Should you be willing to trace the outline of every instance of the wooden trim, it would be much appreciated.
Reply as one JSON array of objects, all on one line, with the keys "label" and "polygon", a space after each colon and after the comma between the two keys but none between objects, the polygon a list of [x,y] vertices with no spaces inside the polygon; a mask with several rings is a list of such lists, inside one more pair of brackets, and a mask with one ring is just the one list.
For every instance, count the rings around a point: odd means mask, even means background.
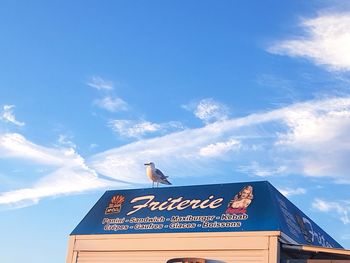
[{"label": "wooden trim", "polygon": [[270,236],[269,239],[269,248],[268,253],[269,257],[268,262],[271,263],[278,263],[279,261],[280,256],[279,255],[279,245],[278,236]]},{"label": "wooden trim", "polygon": [[350,256],[350,250],[342,249],[329,248],[314,246],[301,246],[301,248],[303,251],[318,252],[328,253],[332,254],[343,255]]},{"label": "wooden trim", "polygon": [[257,231],[253,232],[215,232],[205,233],[201,232],[197,233],[163,233],[141,234],[111,234],[105,235],[107,234],[93,235],[75,235],[76,240],[88,240],[111,239],[123,239],[125,238],[130,239],[153,238],[164,238],[169,237],[173,238],[180,237],[189,237],[187,238],[196,237],[229,237],[227,236],[234,237],[248,237],[255,236],[253,237],[272,236],[280,236],[282,232],[278,231]]},{"label": "wooden trim", "polygon": [[78,256],[78,252],[76,251],[74,251],[72,261],[72,263],[76,263],[77,261]]},{"label": "wooden trim", "polygon": [[[192,250],[196,250],[200,251],[207,250],[266,250],[273,245],[277,246],[278,236],[279,232],[264,232],[256,235],[242,233],[238,236],[237,233],[192,233],[162,234],[124,235],[117,235],[77,236],[73,249],[77,251],[128,251],[181,250],[185,251]],[[270,238],[272,233],[274,234],[273,244],[270,244]]]},{"label": "wooden trim", "polygon": [[[75,260],[74,259],[74,249],[76,238],[76,236],[70,236],[68,242],[68,249],[66,259],[66,263],[74,263],[77,261]],[[76,255],[76,252],[75,253]]]}]

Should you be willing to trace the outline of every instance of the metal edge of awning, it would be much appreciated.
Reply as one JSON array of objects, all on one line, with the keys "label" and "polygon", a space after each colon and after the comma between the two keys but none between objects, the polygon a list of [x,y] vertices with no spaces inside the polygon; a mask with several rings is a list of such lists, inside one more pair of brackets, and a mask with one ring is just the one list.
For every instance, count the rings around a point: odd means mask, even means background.
[{"label": "metal edge of awning", "polygon": [[282,249],[298,251],[310,252],[317,253],[324,253],[342,256],[346,256],[350,258],[350,250],[335,248],[331,248],[315,246],[303,245],[288,244],[284,244],[282,243],[281,245]]}]

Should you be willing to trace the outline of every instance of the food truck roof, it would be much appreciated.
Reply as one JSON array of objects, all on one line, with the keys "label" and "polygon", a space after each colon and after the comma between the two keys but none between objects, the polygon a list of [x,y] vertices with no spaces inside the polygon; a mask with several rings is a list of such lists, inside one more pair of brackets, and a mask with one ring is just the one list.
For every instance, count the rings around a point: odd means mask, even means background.
[{"label": "food truck roof", "polygon": [[296,245],[309,245],[333,248],[342,248],[342,246],[323,230],[313,221],[285,197],[273,186],[268,181],[259,181],[257,182],[246,182],[221,184],[135,189],[107,191],[98,201],[73,231],[71,235],[158,233],[222,232],[273,231],[280,231],[285,240]]}]

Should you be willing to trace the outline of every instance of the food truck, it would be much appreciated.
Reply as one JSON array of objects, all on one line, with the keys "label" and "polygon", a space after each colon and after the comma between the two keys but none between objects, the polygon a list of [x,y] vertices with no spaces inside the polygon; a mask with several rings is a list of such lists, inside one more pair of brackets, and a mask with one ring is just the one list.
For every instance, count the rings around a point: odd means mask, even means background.
[{"label": "food truck", "polygon": [[107,191],[97,202],[72,232],[69,238],[66,263],[144,262],[161,263],[260,263],[343,262],[350,262],[350,251],[345,249],[267,181],[221,184],[120,190]]}]

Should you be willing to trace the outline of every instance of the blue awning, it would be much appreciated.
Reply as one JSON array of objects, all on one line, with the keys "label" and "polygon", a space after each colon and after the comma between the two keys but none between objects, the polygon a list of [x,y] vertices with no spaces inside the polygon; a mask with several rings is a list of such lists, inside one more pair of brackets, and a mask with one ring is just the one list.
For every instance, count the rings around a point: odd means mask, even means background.
[{"label": "blue awning", "polygon": [[273,231],[279,231],[286,235],[297,244],[301,244],[335,248],[343,248],[339,244],[268,182],[263,181],[259,182],[253,182],[190,186],[119,190],[109,191],[105,193],[73,231],[70,235],[115,234],[158,233],[211,232]]}]

